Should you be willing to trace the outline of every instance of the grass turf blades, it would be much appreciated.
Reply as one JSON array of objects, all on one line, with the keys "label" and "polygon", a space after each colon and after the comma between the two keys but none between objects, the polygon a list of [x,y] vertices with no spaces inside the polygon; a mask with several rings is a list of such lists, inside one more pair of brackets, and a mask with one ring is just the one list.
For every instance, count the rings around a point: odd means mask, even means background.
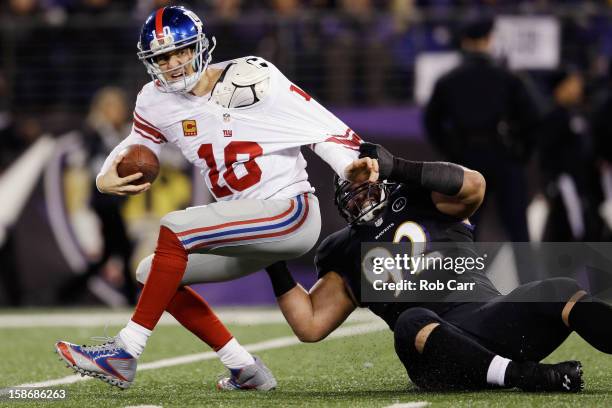
[{"label": "grass turf blades", "polygon": [[[586,386],[582,393],[574,395],[525,393],[514,390],[442,393],[422,392],[409,382],[406,372],[393,351],[393,337],[389,330],[382,331],[328,340],[315,344],[301,344],[257,352],[274,373],[279,382],[277,390],[268,393],[246,392],[222,392],[215,389],[216,380],[226,372],[216,357],[210,360],[138,372],[132,388],[123,391],[97,380],[86,381],[55,387],[67,390],[68,399],[64,401],[21,401],[19,407],[49,406],[58,407],[121,407],[143,405],[154,405],[166,407],[231,406],[248,407],[264,406],[337,407],[383,407],[397,403],[428,401],[431,407],[499,407],[529,406],[546,407],[591,407],[612,406],[612,358],[593,349],[574,334],[546,362],[579,359],[584,365]],[[54,342],[60,338],[75,342],[87,342],[91,336],[101,335],[105,328],[46,328],[0,328],[0,388],[66,377],[73,373],[58,361],[53,349]],[[210,351],[191,334],[179,326],[160,326],[151,338],[139,364],[175,357]],[[232,332],[245,345],[291,335],[290,329],[284,324],[231,325]],[[12,402],[2,399],[0,406],[15,406]],[[108,327],[108,333],[115,333],[120,327]]]}]

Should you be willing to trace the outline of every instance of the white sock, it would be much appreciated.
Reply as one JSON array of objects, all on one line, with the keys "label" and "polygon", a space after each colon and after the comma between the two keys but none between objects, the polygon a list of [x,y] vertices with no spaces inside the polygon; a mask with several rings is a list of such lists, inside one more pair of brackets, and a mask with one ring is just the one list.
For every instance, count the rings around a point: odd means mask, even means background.
[{"label": "white sock", "polygon": [[146,345],[148,339],[152,332],[144,327],[130,320],[126,326],[119,332],[119,336],[125,345],[128,353],[137,358],[141,355]]},{"label": "white sock", "polygon": [[487,374],[487,383],[494,385],[505,386],[504,379],[505,379],[505,375],[508,365],[512,360],[496,355],[492,360],[489,366]]},{"label": "white sock", "polygon": [[225,367],[229,369],[239,369],[255,363],[254,359],[248,351],[242,346],[239,343],[234,337],[227,344],[217,351],[217,354]]}]

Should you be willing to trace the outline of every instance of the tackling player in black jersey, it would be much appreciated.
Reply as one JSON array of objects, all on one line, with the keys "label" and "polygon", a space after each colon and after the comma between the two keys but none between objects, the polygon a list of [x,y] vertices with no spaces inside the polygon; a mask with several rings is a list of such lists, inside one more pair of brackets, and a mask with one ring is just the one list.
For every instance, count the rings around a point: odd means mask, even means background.
[{"label": "tackling player in black jersey", "polygon": [[[305,342],[317,342],[335,330],[357,307],[366,307],[383,319],[394,332],[396,352],[414,383],[421,388],[434,390],[505,388],[517,387],[527,391],[579,392],[583,388],[581,363],[575,360],[554,364],[540,364],[541,360],[551,353],[574,331],[594,347],[605,353],[612,354],[612,307],[589,295],[572,279],[558,278],[528,283],[502,297],[485,275],[474,272],[463,274],[459,280],[476,283],[469,299],[478,296],[479,302],[462,300],[460,293],[446,294],[436,302],[420,303],[361,303],[361,242],[401,242],[404,238],[419,243],[419,234],[429,242],[473,242],[472,228],[467,218],[476,211],[484,197],[485,181],[479,173],[450,163],[432,162],[410,162],[393,156],[381,146],[364,143],[361,148],[362,155],[377,159],[381,179],[396,183],[377,182],[355,185],[337,180],[335,201],[341,213],[349,223],[347,227],[327,237],[318,248],[315,263],[320,277],[309,292],[294,282],[284,262],[267,267],[278,303],[286,319],[299,339]],[[523,302],[523,299],[565,299],[558,302]]]}]

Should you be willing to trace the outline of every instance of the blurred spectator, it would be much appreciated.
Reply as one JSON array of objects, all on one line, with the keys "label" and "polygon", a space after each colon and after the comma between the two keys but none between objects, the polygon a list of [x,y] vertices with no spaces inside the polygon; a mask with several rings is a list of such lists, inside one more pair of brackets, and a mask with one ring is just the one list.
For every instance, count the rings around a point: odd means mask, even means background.
[{"label": "blurred spectator", "polygon": [[262,36],[261,27],[261,19],[257,18],[243,18],[242,11],[242,0],[213,0],[213,7],[207,14],[203,16],[204,22],[210,35],[215,37],[217,41],[217,45],[212,55],[214,62],[218,62],[246,56],[253,54],[258,38]]},{"label": "blurred spectator", "polygon": [[[9,306],[19,306],[21,302],[22,294],[18,271],[15,261],[14,241],[12,237],[11,231],[6,229],[6,226],[0,224],[0,286],[3,286]],[[4,169],[19,153],[21,143],[19,143],[7,104],[7,85],[2,71],[0,71],[0,178]]]},{"label": "blurred spectator", "polygon": [[594,142],[594,150],[597,155],[597,159],[603,162],[600,164],[612,165],[612,74],[612,64],[609,60],[607,65],[608,75],[600,84],[601,91],[598,95],[594,105],[592,119],[592,131]]},{"label": "blurred spectator", "polygon": [[320,66],[321,56],[320,26],[317,13],[306,13],[300,0],[273,0],[269,2],[273,8],[275,18],[266,23],[264,36],[258,45],[257,54],[271,61],[292,80],[299,82],[304,89],[314,95],[318,96],[324,84],[322,77],[324,73]]},{"label": "blurred spectator", "polygon": [[235,19],[240,15],[241,10],[241,6],[242,0],[213,0],[213,10],[212,10],[214,18],[221,18],[226,20],[230,20]]},{"label": "blurred spectator", "polygon": [[[375,104],[390,100],[411,101],[415,58],[423,50],[447,50],[451,42],[450,32],[462,17],[479,11],[527,14],[531,12],[556,14],[562,23],[562,61],[590,67],[602,56],[612,55],[612,25],[607,6],[600,2],[573,2],[569,5],[552,2],[455,2],[443,0],[187,0],[182,3],[204,10],[204,23],[220,42],[212,57],[217,61],[258,53],[272,61],[318,96],[342,104]],[[0,51],[14,90],[11,102],[15,106],[33,108],[45,113],[53,109],[80,113],[95,90],[109,83],[122,83],[135,92],[146,78],[134,57],[134,45],[139,21],[156,8],[176,3],[168,0],[140,0],[133,2],[114,0],[7,0],[0,3]],[[140,16],[134,21],[132,15]]]},{"label": "blurred spectator", "polygon": [[390,28],[391,30],[391,37],[389,43],[389,48],[391,55],[391,77],[400,83],[406,84],[403,86],[392,86],[388,87],[388,94],[394,98],[404,100],[410,97],[413,93],[413,87],[414,63],[419,50],[416,43],[420,37],[418,34],[418,25],[414,24],[418,16],[414,1],[410,0],[392,0],[389,5],[389,10],[391,14]]},{"label": "blurred spectator", "polygon": [[14,240],[10,230],[1,230],[0,234],[0,286],[3,290],[6,296],[1,297],[8,299],[8,305],[14,307],[20,306],[22,302],[23,292],[20,281],[19,270],[15,261],[16,257],[15,255]]},{"label": "blurred spectator", "polygon": [[555,73],[553,80],[553,92],[554,104],[551,110],[545,115],[540,132],[539,155],[541,168],[546,187],[545,193],[550,205],[550,211],[543,238],[544,241],[596,241],[600,239],[596,209],[595,177],[592,154],[592,147],[589,139],[587,122],[582,110],[584,91],[584,79],[578,71],[563,70]]},{"label": "blurred spectator", "polygon": [[374,105],[386,101],[385,75],[390,65],[390,57],[385,40],[388,33],[389,22],[376,13],[371,0],[340,0],[340,8],[337,14],[324,19],[323,23],[324,39],[326,44],[323,49],[325,65],[327,70],[325,75],[326,83],[327,100],[332,103],[343,105],[352,104],[357,105],[366,103]]},{"label": "blurred spectator", "polygon": [[608,75],[605,81],[601,82],[601,92],[598,96],[593,111],[591,126],[593,138],[596,163],[599,172],[597,180],[600,181],[602,193],[602,203],[600,204],[599,211],[605,222],[605,228],[604,239],[608,240],[612,239],[612,118],[612,65],[608,60]]},{"label": "blurred spectator", "polygon": [[9,164],[16,155],[16,151],[19,144],[17,140],[11,113],[9,110],[8,95],[8,85],[5,77],[3,71],[0,70],[0,174],[2,174],[3,169]]},{"label": "blurred spectator", "polygon": [[[495,65],[489,55],[493,20],[484,19],[467,23],[462,29],[461,36],[462,63],[438,80],[425,112],[425,125],[429,139],[437,149],[451,161],[465,165],[482,173],[487,181],[487,197],[483,206],[471,219],[476,225],[476,237],[480,233],[482,225],[478,225],[484,209],[494,195],[498,216],[511,242],[529,242],[526,213],[528,201],[524,164],[527,160],[533,143],[532,131],[538,120],[536,105],[522,81],[506,69]],[[527,269],[517,264],[521,282],[533,280]],[[529,256],[514,256],[524,262]]]},{"label": "blurred spectator", "polygon": [[144,21],[147,17],[152,11],[162,7],[173,5],[174,2],[170,0],[138,0],[137,4],[135,8],[134,15],[136,21]]},{"label": "blurred spectator", "polygon": [[102,194],[98,192],[95,186],[95,177],[102,163],[110,152],[129,132],[129,111],[126,96],[120,89],[112,87],[100,89],[94,96],[87,121],[82,132],[84,145],[87,152],[87,158],[86,163],[91,167],[91,207],[99,218],[100,222],[103,241],[103,252],[100,258],[95,262],[90,264],[85,272],[75,277],[63,285],[59,292],[59,300],[63,303],[71,303],[78,300],[82,296],[89,279],[98,274],[113,256],[120,258],[122,266],[121,292],[131,305],[135,302],[136,291],[130,263],[133,249],[121,211],[125,198],[121,197]]},{"label": "blurred spectator", "polygon": [[[8,110],[7,98],[9,90],[3,72],[0,70],[0,178],[5,169],[13,163],[27,148],[31,144],[42,134],[41,126],[35,117],[22,112],[18,115],[14,115]],[[0,225],[0,284],[5,290],[9,305],[18,307],[22,301],[22,292],[15,254],[15,240],[13,232],[10,226]]]},{"label": "blurred spectator", "polygon": [[39,5],[37,0],[9,0],[9,13],[14,17],[21,17],[32,16],[36,14],[39,10]]},{"label": "blurred spectator", "polygon": [[62,68],[62,92],[71,96],[79,106],[86,107],[95,90],[109,83],[116,83],[123,73],[124,63],[117,58],[127,55],[134,56],[137,30],[131,30],[125,24],[121,24],[127,11],[127,6],[126,2],[107,0],[81,0],[71,5],[68,9],[69,16],[66,27],[61,30],[63,42],[69,46],[72,51],[63,55]]},{"label": "blurred spectator", "polygon": [[[42,106],[51,106],[60,96],[58,89],[59,72],[53,62],[53,54],[61,51],[65,45],[60,40],[56,31],[45,22],[40,14],[40,6],[37,0],[10,0],[8,11],[10,17],[7,21],[11,30],[1,35],[11,42],[7,51],[12,51],[12,56],[5,61],[6,67],[16,67],[8,73],[11,86],[12,103],[22,109],[38,108]],[[49,44],[54,44],[53,48]]]},{"label": "blurred spectator", "polygon": [[311,8],[315,10],[326,10],[324,9],[333,10],[335,7],[335,0],[309,0],[308,3],[309,8]]},{"label": "blurred spectator", "polygon": [[0,175],[3,169],[10,165],[19,155],[43,133],[41,125],[34,115],[23,112],[17,115],[13,115],[6,111],[0,113]]},{"label": "blurred spectator", "polygon": [[573,65],[584,69],[588,68],[590,57],[597,45],[596,33],[589,29],[589,20],[578,14],[576,15],[570,15],[562,17],[561,32],[561,36],[564,41],[561,51],[562,60]]},{"label": "blurred spectator", "polygon": [[129,8],[129,3],[115,0],[77,0],[67,4],[67,8],[70,13],[76,14],[95,15],[103,17],[110,15],[122,16]]},{"label": "blurred spectator", "polygon": [[289,18],[296,17],[300,9],[300,0],[272,0],[272,8],[277,15],[281,17]]}]

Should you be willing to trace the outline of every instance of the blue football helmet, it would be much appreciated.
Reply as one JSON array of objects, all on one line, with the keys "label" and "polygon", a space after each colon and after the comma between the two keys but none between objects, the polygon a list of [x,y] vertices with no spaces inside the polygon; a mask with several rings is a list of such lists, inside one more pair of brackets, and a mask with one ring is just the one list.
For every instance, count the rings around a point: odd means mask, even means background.
[{"label": "blue football helmet", "polygon": [[[216,44],[215,38],[212,36],[212,46],[209,50],[210,43],[203,31],[203,24],[196,14],[181,6],[168,6],[151,13],[142,27],[138,44],[138,57],[143,63],[159,89],[164,92],[175,92],[182,93],[189,92],[198,82],[210,62],[212,54]],[[186,47],[193,47],[193,58],[182,66],[169,70],[161,70],[156,61],[156,57],[168,52],[180,49]],[[183,75],[179,80],[171,81],[165,78],[164,73],[187,67],[190,63],[195,72],[191,75]]]}]

